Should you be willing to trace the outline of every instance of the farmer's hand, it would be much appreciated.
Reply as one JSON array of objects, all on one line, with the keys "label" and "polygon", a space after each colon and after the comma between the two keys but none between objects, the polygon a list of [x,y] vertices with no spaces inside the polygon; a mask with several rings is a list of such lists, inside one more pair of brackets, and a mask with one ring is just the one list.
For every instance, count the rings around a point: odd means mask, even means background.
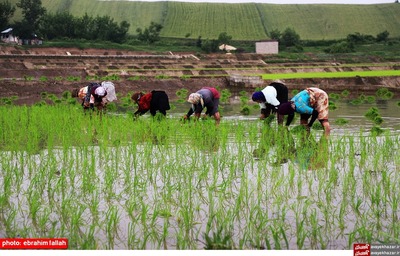
[{"label": "farmer's hand", "polygon": [[86,100],[83,105],[85,106],[83,107],[88,107],[86,108],[90,107],[90,102],[86,102]]}]

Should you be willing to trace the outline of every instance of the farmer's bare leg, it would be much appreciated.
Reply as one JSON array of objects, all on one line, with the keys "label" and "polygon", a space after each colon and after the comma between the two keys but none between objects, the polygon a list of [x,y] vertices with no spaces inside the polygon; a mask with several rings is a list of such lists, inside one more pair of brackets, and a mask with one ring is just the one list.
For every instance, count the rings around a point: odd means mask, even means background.
[{"label": "farmer's bare leg", "polygon": [[283,125],[284,119],[284,115],[277,114],[277,119],[278,125]]},{"label": "farmer's bare leg", "polygon": [[324,133],[325,137],[328,137],[330,135],[330,131],[331,131],[330,125],[328,120],[322,120],[321,123],[323,125],[324,129]]}]

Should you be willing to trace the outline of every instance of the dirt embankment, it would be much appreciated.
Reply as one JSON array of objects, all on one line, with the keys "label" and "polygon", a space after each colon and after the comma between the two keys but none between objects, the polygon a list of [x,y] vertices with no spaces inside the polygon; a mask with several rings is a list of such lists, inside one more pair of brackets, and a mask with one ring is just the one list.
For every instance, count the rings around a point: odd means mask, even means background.
[{"label": "dirt embankment", "polygon": [[[45,92],[59,96],[64,92],[87,85],[89,81],[109,77],[117,78],[114,82],[116,86],[117,93],[121,96],[137,91],[149,91],[154,89],[165,90],[172,100],[177,99],[176,92],[180,89],[185,88],[190,92],[195,91],[204,86],[211,86],[230,90],[234,96],[238,96],[240,91],[253,92],[256,87],[262,87],[267,85],[269,81],[258,80],[254,82],[249,81],[239,82],[233,78],[247,77],[251,74],[297,72],[304,72],[304,65],[290,63],[268,64],[263,61],[263,56],[253,54],[235,55],[218,54],[214,55],[195,56],[190,53],[169,53],[154,55],[148,53],[111,50],[88,49],[84,50],[55,48],[34,48],[30,50],[22,50],[17,48],[0,46],[0,98],[17,96],[16,104],[32,104],[41,100],[41,94]],[[374,94],[378,88],[384,87],[388,88],[400,97],[400,77],[354,77],[343,79],[293,79],[284,81],[290,90],[299,90],[310,86],[319,87],[329,92],[340,92],[346,89],[356,96],[362,93],[367,94]],[[307,66],[314,65],[312,69],[308,68],[307,72],[324,70],[326,72],[349,69],[334,62],[329,69],[326,63],[307,63]],[[360,67],[360,70],[372,70],[377,67]],[[398,66],[388,63],[388,68],[395,68]],[[269,68],[273,65],[273,69]]]}]

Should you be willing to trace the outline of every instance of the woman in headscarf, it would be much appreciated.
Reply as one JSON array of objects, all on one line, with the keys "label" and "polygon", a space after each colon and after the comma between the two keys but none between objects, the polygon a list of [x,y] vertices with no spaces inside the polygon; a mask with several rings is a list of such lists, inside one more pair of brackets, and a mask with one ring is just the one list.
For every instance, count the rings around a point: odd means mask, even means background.
[{"label": "woman in headscarf", "polygon": [[[328,120],[329,108],[329,103],[328,96],[326,92],[318,88],[310,87],[300,92],[292,98],[289,102],[281,104],[278,109],[278,113],[282,115],[289,115],[285,126],[289,126],[292,121],[294,117],[295,112],[299,113],[301,116],[300,124],[306,127],[308,132],[317,118],[323,126],[324,130],[325,136],[330,136],[330,125]],[[311,117],[310,121],[307,120]]]},{"label": "woman in headscarf", "polygon": [[[101,86],[105,89],[106,93],[106,96],[102,98],[102,103],[97,103],[97,107],[101,106],[101,108],[105,108],[108,103],[117,100],[117,97],[115,91],[115,87],[113,83],[109,81],[102,81]],[[90,107],[85,107],[84,104],[88,89],[89,86],[86,86],[79,89],[76,89],[72,90],[72,97],[77,97],[80,101],[81,99],[81,103],[85,110],[91,108],[93,111],[94,107],[95,100],[92,94],[90,97],[89,106]]]},{"label": "woman in headscarf", "polygon": [[192,106],[184,117],[184,119],[188,119],[194,112],[196,119],[200,118],[202,110],[206,107],[206,115],[213,116],[215,120],[217,125],[219,124],[220,120],[220,114],[218,109],[219,105],[220,94],[215,88],[209,87],[204,87],[197,92],[189,95],[188,102],[192,104]]},{"label": "woman in headscarf", "polygon": [[84,103],[83,104],[86,108],[90,106],[90,101],[92,96],[93,97],[94,103],[93,102],[94,105],[99,111],[102,110],[104,106],[103,99],[107,94],[107,92],[105,88],[100,85],[102,84],[96,83],[90,83],[87,88],[87,91],[84,99]]},{"label": "woman in headscarf", "polygon": [[171,109],[170,108],[168,95],[164,92],[166,91],[158,91],[154,90],[150,92],[146,94],[145,94],[141,92],[134,93],[131,97],[131,98],[138,106],[138,110],[133,114],[136,116],[145,114],[146,112],[150,110],[151,116],[155,116],[158,110],[162,115],[166,116],[166,111]]},{"label": "woman in headscarf", "polygon": [[[252,98],[253,101],[259,103],[261,111],[260,119],[264,119],[268,117],[271,113],[276,113],[279,105],[288,101],[288,89],[283,82],[279,80],[275,80],[261,91],[255,92],[253,93]],[[283,123],[284,116],[278,113],[277,116],[277,121],[279,125],[282,125]]]}]

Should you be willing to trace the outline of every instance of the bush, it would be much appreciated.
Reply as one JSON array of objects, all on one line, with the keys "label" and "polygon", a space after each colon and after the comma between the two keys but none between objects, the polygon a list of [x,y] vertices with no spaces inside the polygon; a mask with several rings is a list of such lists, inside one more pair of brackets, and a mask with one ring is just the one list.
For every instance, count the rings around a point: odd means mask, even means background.
[{"label": "bush", "polygon": [[338,53],[347,53],[354,52],[354,44],[345,41],[341,41],[343,42],[336,43],[332,45],[328,48],[325,49],[324,52],[327,53],[333,54]]}]

